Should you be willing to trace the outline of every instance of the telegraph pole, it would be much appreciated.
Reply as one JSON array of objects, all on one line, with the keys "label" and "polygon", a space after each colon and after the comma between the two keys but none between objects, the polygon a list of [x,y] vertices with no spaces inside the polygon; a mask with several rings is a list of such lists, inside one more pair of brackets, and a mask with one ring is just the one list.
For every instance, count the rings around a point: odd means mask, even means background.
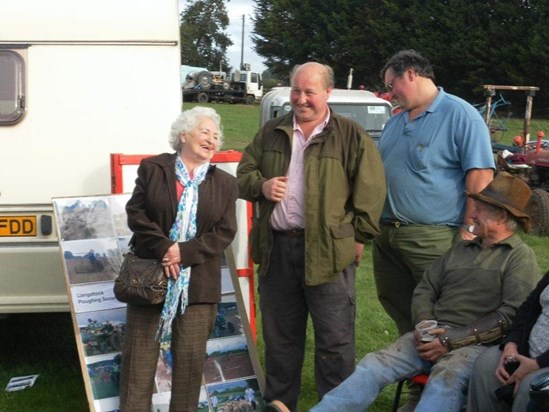
[{"label": "telegraph pole", "polygon": [[245,16],[243,13],[242,18],[242,30],[241,49],[241,60],[240,69],[243,70],[244,70],[244,34],[245,20]]}]

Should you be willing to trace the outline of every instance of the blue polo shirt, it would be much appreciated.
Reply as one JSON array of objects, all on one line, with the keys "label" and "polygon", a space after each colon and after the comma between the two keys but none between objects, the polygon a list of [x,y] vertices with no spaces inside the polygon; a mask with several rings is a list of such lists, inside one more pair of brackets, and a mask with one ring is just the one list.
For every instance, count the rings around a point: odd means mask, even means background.
[{"label": "blue polo shirt", "polygon": [[475,168],[495,168],[489,131],[478,111],[464,100],[445,92],[439,87],[439,93],[428,109],[411,122],[407,111],[400,112],[387,122],[379,141],[379,149],[384,163],[388,192],[387,198],[381,220],[397,219],[409,223],[458,226],[462,224],[465,201],[465,175],[468,170]]}]

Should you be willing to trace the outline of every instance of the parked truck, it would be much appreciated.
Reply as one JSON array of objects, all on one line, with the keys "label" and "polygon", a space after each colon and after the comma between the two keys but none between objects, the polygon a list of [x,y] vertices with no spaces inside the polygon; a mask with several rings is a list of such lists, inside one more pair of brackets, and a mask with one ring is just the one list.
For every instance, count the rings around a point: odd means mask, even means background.
[{"label": "parked truck", "polygon": [[222,71],[211,71],[205,68],[185,65],[181,65],[181,84],[183,99],[185,101],[196,101],[200,103],[206,103],[212,101],[223,102],[252,104],[257,101],[261,100],[263,93],[263,85],[261,74],[256,72],[252,72],[249,65],[245,64],[241,69],[230,73]]},{"label": "parked truck", "polygon": [[69,311],[69,305],[51,198],[105,194],[111,193],[110,153],[154,154],[171,150],[168,144],[169,126],[181,110],[180,74],[179,19],[178,3],[173,0],[100,0],[84,3],[71,0],[3,0],[0,16],[0,185],[0,313]]}]

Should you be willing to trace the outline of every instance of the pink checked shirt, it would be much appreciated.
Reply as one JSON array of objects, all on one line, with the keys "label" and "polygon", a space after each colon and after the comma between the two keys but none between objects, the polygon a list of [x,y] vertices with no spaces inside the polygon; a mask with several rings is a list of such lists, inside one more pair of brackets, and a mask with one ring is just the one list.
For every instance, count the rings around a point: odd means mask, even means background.
[{"label": "pink checked shirt", "polygon": [[304,215],[304,152],[315,136],[323,131],[330,118],[329,111],[326,119],[315,128],[308,139],[306,139],[294,116],[293,124],[292,152],[288,170],[286,176],[288,177],[286,193],[281,202],[277,203],[271,216],[271,224],[274,230],[283,230],[300,229],[305,228]]}]

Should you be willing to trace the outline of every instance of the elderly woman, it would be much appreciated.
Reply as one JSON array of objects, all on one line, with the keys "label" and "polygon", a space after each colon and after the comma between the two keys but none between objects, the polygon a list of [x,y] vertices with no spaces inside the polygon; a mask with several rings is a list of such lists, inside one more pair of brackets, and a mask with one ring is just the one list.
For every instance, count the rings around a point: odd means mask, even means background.
[{"label": "elderly woman", "polygon": [[128,305],[125,342],[122,353],[120,396],[120,410],[128,412],[150,411],[154,384],[154,377],[159,354],[160,342],[171,337],[171,350],[173,365],[170,411],[197,411],[207,341],[215,321],[217,305],[221,297],[221,256],[234,237],[237,229],[235,207],[238,191],[235,177],[209,164],[213,154],[220,147],[222,135],[219,116],[212,108],[196,107],[181,114],[172,125],[170,143],[176,153],[166,153],[143,160],[138,169],[135,189],[126,206],[129,227],[135,234],[133,249],[137,256],[144,258],[154,258],[162,262],[168,282],[168,291],[163,305],[145,306]]}]

